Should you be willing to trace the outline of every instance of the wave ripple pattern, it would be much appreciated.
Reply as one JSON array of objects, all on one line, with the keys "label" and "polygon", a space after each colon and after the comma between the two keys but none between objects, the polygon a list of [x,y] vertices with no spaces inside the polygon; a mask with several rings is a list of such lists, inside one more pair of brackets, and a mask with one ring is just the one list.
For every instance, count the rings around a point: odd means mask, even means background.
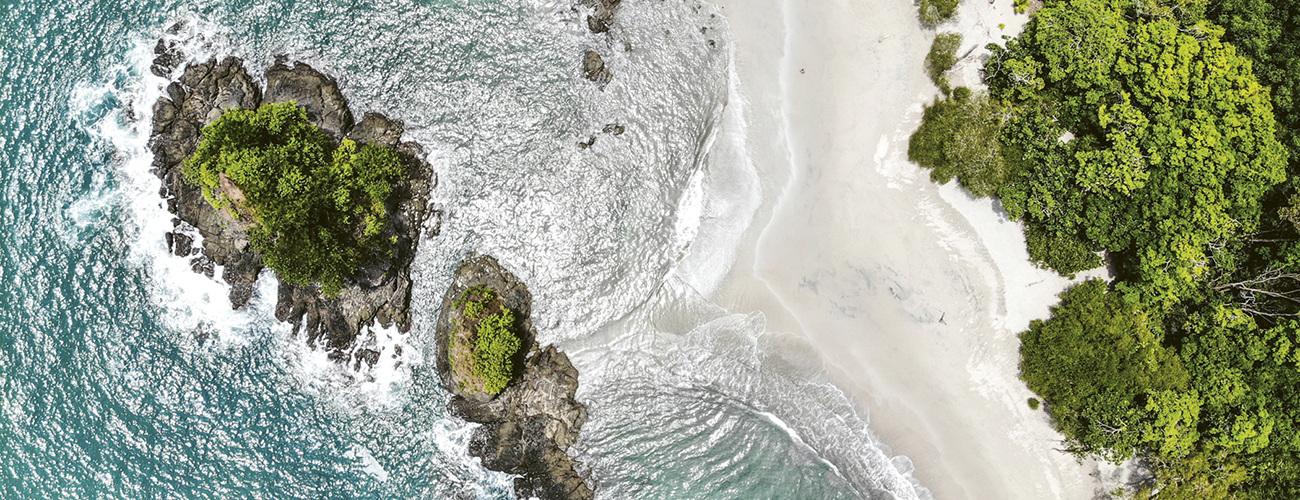
[{"label": "wave ripple pattern", "polygon": [[[693,301],[668,277],[692,244],[699,216],[689,195],[699,178],[728,98],[729,39],[721,11],[696,1],[624,0],[613,33],[592,35],[576,2],[539,0],[465,1],[70,0],[6,3],[0,13],[0,214],[0,498],[304,499],[335,498],[510,498],[511,477],[486,471],[465,453],[470,428],[445,414],[446,400],[429,357],[437,306],[456,263],[471,252],[492,253],[531,286],[542,342],[588,343],[601,331],[665,300]],[[153,42],[178,20],[189,26],[177,36],[193,58],[240,56],[256,75],[283,53],[337,77],[355,112],[378,111],[406,122],[407,138],[423,144],[440,179],[434,199],[443,213],[439,235],[424,240],[415,264],[414,327],[409,335],[376,330],[369,341],[387,360],[370,372],[335,366],[273,321],[274,285],[269,275],[248,310],[231,312],[222,284],[193,273],[184,259],[169,255],[162,236],[172,225],[158,198],[146,145],[151,106],[164,82],[148,73]],[[594,403],[591,430],[581,446],[605,498],[844,498],[885,496],[898,472],[869,441],[854,440],[839,449],[808,433],[843,428],[805,424],[853,417],[840,396],[824,382],[802,386],[814,401],[793,425],[781,420],[796,410],[773,406],[766,391],[748,339],[763,329],[754,317],[708,315],[694,336],[675,345],[616,346],[587,392]],[[586,49],[600,52],[615,78],[603,89],[581,78],[581,56]],[[648,421],[675,425],[628,427],[618,425],[642,400]],[[836,456],[866,441],[864,456]],[[662,347],[672,355],[660,360],[648,353]]]}]

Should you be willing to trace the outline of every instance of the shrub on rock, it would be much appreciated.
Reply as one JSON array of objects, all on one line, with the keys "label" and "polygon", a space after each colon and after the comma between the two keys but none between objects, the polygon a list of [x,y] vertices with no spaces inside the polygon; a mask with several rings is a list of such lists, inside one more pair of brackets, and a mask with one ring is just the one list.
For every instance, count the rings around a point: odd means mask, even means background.
[{"label": "shrub on rock", "polygon": [[388,221],[387,202],[394,184],[404,177],[404,170],[394,150],[344,139],[340,145],[307,120],[305,112],[294,103],[266,104],[256,110],[232,109],[204,128],[202,142],[182,168],[187,179],[201,187],[208,202],[238,218],[251,220],[250,242],[279,277],[295,284],[319,283],[327,296],[337,296],[346,278],[355,274],[372,252],[383,252],[392,239],[383,237]]},{"label": "shrub on rock", "polygon": [[[507,386],[514,374],[514,357],[522,345],[522,341],[515,331],[516,318],[513,311],[503,304],[493,289],[483,286],[476,286],[466,290],[460,299],[454,302],[453,306],[461,309],[462,322],[460,326],[473,335],[472,373],[482,384],[482,391],[492,395],[498,394]],[[453,355],[452,365],[459,367],[464,360],[458,363]]]}]

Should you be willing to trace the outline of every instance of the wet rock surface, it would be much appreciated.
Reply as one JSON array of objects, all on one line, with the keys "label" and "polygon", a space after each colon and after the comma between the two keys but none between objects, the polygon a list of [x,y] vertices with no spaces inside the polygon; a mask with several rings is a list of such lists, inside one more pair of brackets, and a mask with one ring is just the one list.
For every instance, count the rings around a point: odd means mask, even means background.
[{"label": "wet rock surface", "polygon": [[583,5],[593,10],[593,13],[588,16],[587,23],[589,30],[594,33],[604,33],[609,31],[615,20],[615,11],[621,0],[583,0]]},{"label": "wet rock surface", "polygon": [[585,78],[602,86],[602,88],[612,80],[612,74],[605,64],[601,56],[595,51],[587,50],[584,56],[584,74]]},{"label": "wet rock surface", "polygon": [[[428,205],[428,195],[437,182],[418,143],[401,142],[402,123],[368,112],[360,123],[353,123],[353,116],[335,80],[300,62],[291,67],[278,63],[266,71],[267,87],[264,91],[246,71],[242,60],[230,56],[222,60],[189,64],[155,104],[150,146],[154,154],[153,170],[164,181],[160,194],[173,214],[176,230],[168,235],[169,246],[175,255],[192,256],[192,268],[213,277],[216,266],[221,266],[221,277],[230,287],[231,305],[237,309],[246,305],[253,295],[263,266],[262,257],[250,247],[248,230],[252,223],[247,217],[215,209],[205,199],[200,188],[183,179],[181,164],[196,150],[203,128],[231,108],[254,109],[265,103],[295,101],[307,111],[309,121],[337,139],[346,137],[395,149],[407,170],[408,179],[395,188],[389,203],[391,237],[397,238],[390,255],[373,255],[368,265],[357,273],[336,298],[325,297],[316,286],[302,286],[280,281],[276,309],[277,319],[293,323],[295,332],[305,334],[312,345],[324,345],[336,361],[348,361],[356,337],[364,327],[376,322],[387,328],[395,324],[402,331],[409,331],[410,265],[425,222],[433,214]],[[174,74],[181,57],[172,44],[160,41],[155,50],[154,73]],[[202,237],[201,248],[194,248],[194,233]],[[358,355],[356,362],[371,362],[370,357]]]},{"label": "wet rock surface", "polygon": [[[485,468],[522,476],[515,480],[516,497],[521,498],[536,497],[544,500],[591,499],[594,494],[577,470],[578,463],[565,452],[577,440],[579,431],[588,419],[586,407],[574,399],[578,385],[577,372],[565,355],[553,346],[539,347],[535,341],[536,334],[531,321],[531,296],[526,287],[490,256],[468,257],[457,270],[452,283],[444,297],[437,327],[437,366],[445,387],[454,395],[449,407],[452,413],[468,421],[484,424],[474,430],[469,449],[471,455],[481,458]],[[483,284],[494,289],[504,304],[516,313],[520,320],[523,345],[516,361],[519,370],[508,386],[495,397],[486,398],[471,394],[462,394],[452,381],[452,368],[448,358],[448,343],[453,330],[455,310],[452,304],[467,288]]]}]

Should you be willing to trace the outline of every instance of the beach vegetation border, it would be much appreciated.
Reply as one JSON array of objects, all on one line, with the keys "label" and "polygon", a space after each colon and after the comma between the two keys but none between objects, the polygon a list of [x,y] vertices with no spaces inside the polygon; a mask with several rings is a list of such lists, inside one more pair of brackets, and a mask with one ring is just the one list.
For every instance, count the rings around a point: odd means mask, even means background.
[{"label": "beach vegetation border", "polygon": [[932,28],[951,20],[955,16],[957,8],[959,4],[959,0],[919,0],[918,6],[918,15],[922,25]]},{"label": "beach vegetation border", "polygon": [[[988,94],[958,89],[929,107],[909,146],[909,155],[942,183],[955,178],[978,196],[997,196],[1011,218],[1024,222],[1030,255],[1038,263],[1069,275],[1100,263],[1099,251],[1107,254],[1114,281],[1087,281],[1067,291],[1049,320],[1035,322],[1021,336],[1021,372],[1065,437],[1065,449],[1080,456],[1115,461],[1135,458],[1155,479],[1122,493],[1140,499],[1300,499],[1300,226],[1300,38],[1300,0],[1228,0],[1221,3],[1106,0],[1049,0],[1034,13],[1022,36],[989,47],[993,54],[984,65]],[[994,138],[977,150],[973,138]]]},{"label": "beach vegetation border", "polygon": [[936,34],[925,60],[926,71],[931,80],[945,94],[949,94],[951,90],[945,74],[958,62],[956,53],[962,42],[962,34],[954,32],[945,32]]}]

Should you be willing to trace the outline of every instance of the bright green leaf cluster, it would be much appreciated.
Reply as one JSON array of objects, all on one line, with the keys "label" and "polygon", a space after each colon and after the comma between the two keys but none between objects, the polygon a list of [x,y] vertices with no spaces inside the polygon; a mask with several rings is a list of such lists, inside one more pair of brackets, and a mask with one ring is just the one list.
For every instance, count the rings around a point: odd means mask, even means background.
[{"label": "bright green leaf cluster", "polygon": [[[1217,5],[1200,0],[1047,0],[1018,39],[993,47],[985,71],[990,90],[987,98],[960,89],[928,109],[908,153],[940,182],[955,177],[977,195],[997,195],[1012,218],[1024,220],[1030,257],[1067,275],[1099,264],[1096,250],[1107,250],[1115,283],[1086,282],[1066,293],[1050,320],[1034,323],[1022,336],[1022,377],[1040,395],[1073,452],[1115,460],[1137,455],[1153,468],[1155,487],[1131,493],[1146,499],[1300,498],[1300,257],[1300,162],[1287,151],[1300,152],[1300,28],[1300,0],[1231,0]],[[994,139],[972,154],[963,150],[973,137]]]},{"label": "bright green leaf cluster", "polygon": [[294,103],[266,104],[255,110],[231,109],[203,130],[203,139],[194,154],[184,162],[183,172],[188,180],[202,187],[203,194],[213,206],[237,216],[251,219],[250,242],[271,268],[284,280],[299,284],[319,283],[327,296],[337,295],[347,278],[354,275],[371,253],[383,251],[392,238],[383,238],[389,217],[386,205],[395,184],[406,174],[395,151],[369,144],[361,145],[345,138],[340,145],[307,121],[305,112]]},{"label": "bright green leaf cluster", "polygon": [[[1002,186],[997,190],[1010,214],[1037,222],[1057,235],[1079,235],[1097,247],[1130,254],[1143,289],[1166,304],[1183,295],[1208,269],[1212,242],[1256,230],[1264,194],[1284,179],[1285,152],[1278,141],[1268,91],[1255,80],[1249,62],[1215,37],[1212,29],[1192,30],[1175,17],[1128,17],[1123,4],[1106,0],[1061,0],[1039,10],[1021,38],[996,48],[986,68],[993,96],[1011,107],[1003,141],[1024,150],[1030,174],[1023,181]],[[1059,139],[1067,130],[1077,137],[1066,144]]]},{"label": "bright green leaf cluster", "polygon": [[521,341],[514,331],[515,316],[508,308],[490,315],[479,321],[476,333],[477,337],[475,354],[474,373],[484,380],[484,390],[490,394],[497,394],[505,388],[513,376],[513,358],[521,346]]},{"label": "bright green leaf cluster", "polygon": [[516,318],[513,312],[500,301],[494,289],[484,286],[476,286],[466,290],[459,299],[453,302],[453,307],[460,308],[464,322],[463,326],[474,330],[473,373],[483,381],[483,390],[489,394],[498,394],[507,386],[514,374],[514,358],[522,346],[522,341],[516,332]]}]

